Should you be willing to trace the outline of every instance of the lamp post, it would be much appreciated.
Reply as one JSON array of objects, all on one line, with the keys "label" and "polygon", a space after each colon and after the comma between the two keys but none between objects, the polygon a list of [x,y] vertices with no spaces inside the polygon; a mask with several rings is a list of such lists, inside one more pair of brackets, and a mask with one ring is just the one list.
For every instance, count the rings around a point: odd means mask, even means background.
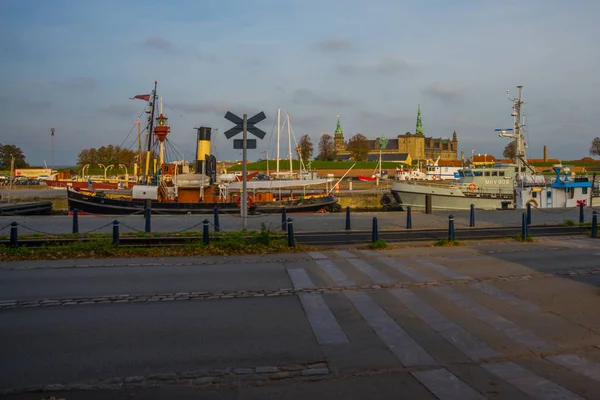
[{"label": "lamp post", "polygon": [[90,164],[87,164],[83,166],[81,175],[82,179],[85,179],[85,173],[86,169],[90,170],[89,169]]},{"label": "lamp post", "polygon": [[104,178],[106,182],[107,179],[107,172],[111,170],[114,166],[115,165],[110,164],[112,165],[107,166],[105,171],[105,175]]},{"label": "lamp post", "polygon": [[55,167],[54,162],[54,144],[55,128],[51,128],[51,142],[52,160],[52,171],[51,171],[52,173]]},{"label": "lamp post", "polygon": [[106,166],[103,164],[99,163],[98,165],[99,167],[104,169],[104,180],[106,180]]},{"label": "lamp post", "polygon": [[12,190],[12,187],[14,179],[14,155],[12,154],[10,154],[11,159],[10,170],[10,190]]}]

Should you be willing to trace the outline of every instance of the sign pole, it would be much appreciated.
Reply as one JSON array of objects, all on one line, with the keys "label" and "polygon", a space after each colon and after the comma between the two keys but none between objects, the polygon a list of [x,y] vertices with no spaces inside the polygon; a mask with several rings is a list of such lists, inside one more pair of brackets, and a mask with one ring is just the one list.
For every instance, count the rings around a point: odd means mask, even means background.
[{"label": "sign pole", "polygon": [[243,222],[243,230],[247,230],[247,212],[248,208],[247,199],[248,198],[247,191],[247,114],[243,114],[243,138],[242,136],[243,144],[243,160],[242,183],[242,197],[240,205],[241,205],[241,215]]}]

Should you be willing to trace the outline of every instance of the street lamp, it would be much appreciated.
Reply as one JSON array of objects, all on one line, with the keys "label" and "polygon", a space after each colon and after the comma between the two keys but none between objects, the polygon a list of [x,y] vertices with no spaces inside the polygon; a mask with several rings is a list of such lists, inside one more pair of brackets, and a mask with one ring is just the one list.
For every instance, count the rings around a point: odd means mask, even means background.
[{"label": "street lamp", "polygon": [[99,167],[104,169],[104,178],[106,181],[106,166],[103,164],[99,163],[98,165]]},{"label": "street lamp", "polygon": [[111,170],[114,166],[115,165],[111,165],[107,166],[107,167],[105,171],[105,180],[107,180],[107,175],[106,177],[107,172]]},{"label": "street lamp", "polygon": [[83,166],[81,176],[83,178],[85,178],[85,172],[87,168],[89,171],[90,164],[87,164]]},{"label": "street lamp", "polygon": [[125,187],[128,187],[129,179],[127,167],[123,164],[119,164],[119,168],[120,168],[124,169],[125,173],[125,180],[126,184]]},{"label": "street lamp", "polygon": [[54,144],[55,128],[51,128],[51,139],[52,157],[52,171],[53,171],[55,167],[54,162]]}]

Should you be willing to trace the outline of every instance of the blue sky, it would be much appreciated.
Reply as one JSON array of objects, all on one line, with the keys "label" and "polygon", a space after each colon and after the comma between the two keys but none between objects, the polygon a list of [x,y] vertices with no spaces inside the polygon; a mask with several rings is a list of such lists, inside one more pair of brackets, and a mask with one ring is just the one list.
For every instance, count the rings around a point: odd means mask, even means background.
[{"label": "blue sky", "polygon": [[578,0],[571,3],[555,0],[504,1],[378,0],[233,0],[159,1],[3,0],[0,5],[4,23],[0,26],[0,62],[3,78],[0,82],[1,143],[20,145],[32,165],[51,160],[50,128],[55,127],[55,164],[73,164],[80,149],[111,144],[133,144],[132,123],[143,110],[145,102],[127,98],[150,92],[156,79],[172,129],[170,139],[187,159],[193,158],[195,126],[206,125],[218,130],[213,141],[214,153],[220,160],[241,158],[222,134],[232,125],[222,117],[229,110],[240,115],[264,111],[269,119],[259,125],[269,134],[249,156],[256,160],[263,149],[274,155],[273,129],[277,106],[289,112],[296,139],[307,132],[315,144],[323,133],[333,134],[338,113],[347,139],[359,132],[372,139],[383,134],[389,138],[415,129],[417,104],[421,105],[425,135],[449,138],[456,129],[461,151],[500,155],[507,141],[494,134],[494,128],[511,126],[510,105],[505,91],[523,85],[530,157],[541,157],[543,145],[548,145],[550,156],[564,159],[586,157],[591,140],[600,134],[600,56],[598,52],[600,1]]}]

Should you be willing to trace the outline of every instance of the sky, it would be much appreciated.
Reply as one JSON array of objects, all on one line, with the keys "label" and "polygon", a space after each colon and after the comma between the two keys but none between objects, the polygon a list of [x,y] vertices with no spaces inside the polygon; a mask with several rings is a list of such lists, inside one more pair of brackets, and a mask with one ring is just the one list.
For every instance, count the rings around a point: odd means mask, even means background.
[{"label": "sky", "polygon": [[[55,165],[73,165],[81,149],[112,144],[137,148],[134,121],[144,112],[145,102],[128,98],[151,91],[156,80],[171,127],[169,138],[177,153],[189,161],[195,157],[195,126],[213,127],[213,154],[222,160],[242,159],[240,153],[222,134],[233,125],[223,118],[227,110],[239,115],[264,111],[268,119],[256,125],[268,133],[249,154],[250,160],[275,155],[277,107],[289,114],[295,139],[307,133],[315,145],[323,133],[333,134],[339,114],[346,140],[358,132],[371,139],[384,135],[388,139],[415,129],[417,106],[421,107],[425,136],[450,138],[456,130],[461,151],[500,156],[508,140],[495,134],[493,129],[512,127],[511,106],[506,91],[516,94],[516,85],[524,85],[523,91],[528,157],[540,158],[546,144],[551,158],[576,159],[587,156],[592,139],[600,134],[600,51],[599,0],[532,0],[405,0],[181,0],[161,1],[1,0],[0,61],[2,76],[0,83],[0,143],[20,146],[32,166],[52,162],[50,129],[55,127],[54,148]],[[281,144],[282,155],[287,153],[287,143]],[[281,139],[288,141],[286,127]]]}]

